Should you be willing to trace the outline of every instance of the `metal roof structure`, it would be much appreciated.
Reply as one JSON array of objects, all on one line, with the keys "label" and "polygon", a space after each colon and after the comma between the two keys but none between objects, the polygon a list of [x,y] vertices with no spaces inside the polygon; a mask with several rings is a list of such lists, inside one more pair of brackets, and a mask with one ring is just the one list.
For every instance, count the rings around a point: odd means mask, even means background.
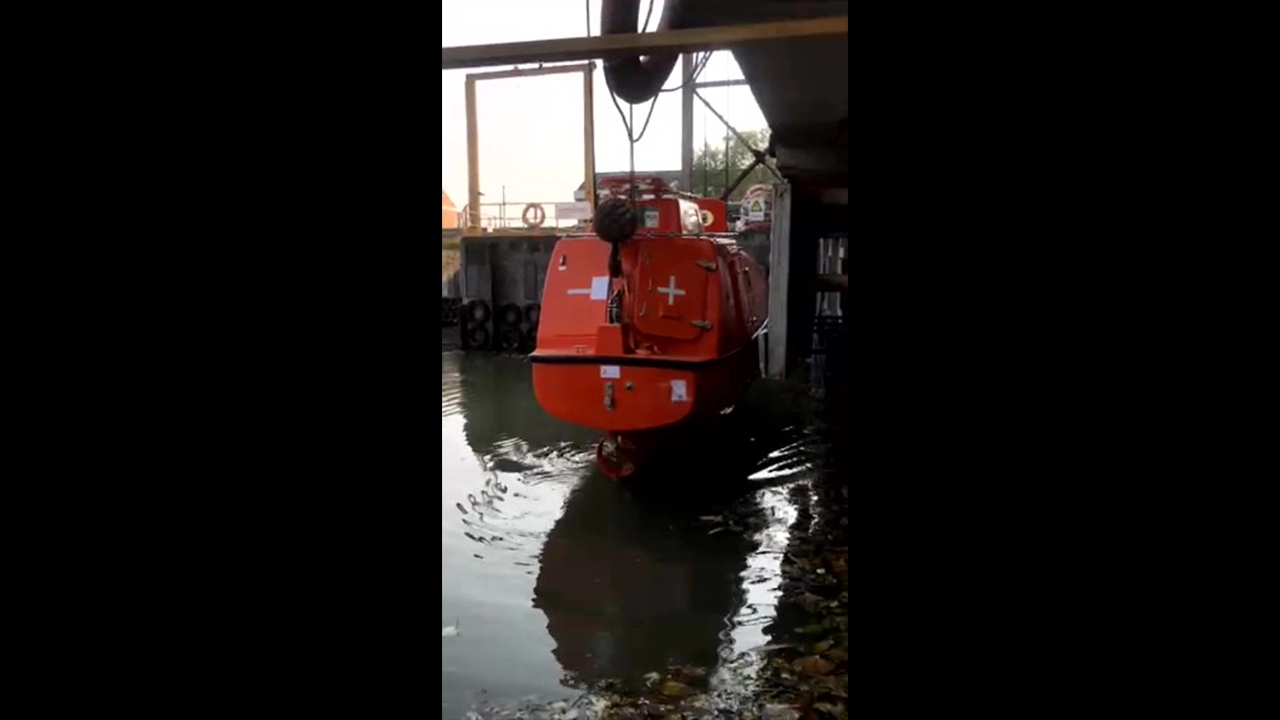
[{"label": "metal roof structure", "polygon": [[848,124],[848,0],[699,0],[681,3],[681,28],[655,32],[442,48],[442,70],[601,59],[608,60],[673,52],[688,53],[731,49],[770,127],[779,171],[792,183],[823,188],[847,188]]}]

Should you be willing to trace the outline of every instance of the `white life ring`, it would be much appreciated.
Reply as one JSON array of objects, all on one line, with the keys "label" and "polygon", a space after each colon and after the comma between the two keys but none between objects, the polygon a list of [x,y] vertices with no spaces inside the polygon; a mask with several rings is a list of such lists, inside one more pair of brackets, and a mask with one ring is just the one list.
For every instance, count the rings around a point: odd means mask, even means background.
[{"label": "white life ring", "polygon": [[716,217],[714,213],[709,210],[704,208],[705,209],[701,209],[701,219],[704,230],[708,229],[716,222]]},{"label": "white life ring", "polygon": [[545,223],[546,217],[546,213],[544,209],[540,204],[534,203],[530,203],[525,206],[522,215],[522,220],[525,226],[531,228],[539,228]]}]

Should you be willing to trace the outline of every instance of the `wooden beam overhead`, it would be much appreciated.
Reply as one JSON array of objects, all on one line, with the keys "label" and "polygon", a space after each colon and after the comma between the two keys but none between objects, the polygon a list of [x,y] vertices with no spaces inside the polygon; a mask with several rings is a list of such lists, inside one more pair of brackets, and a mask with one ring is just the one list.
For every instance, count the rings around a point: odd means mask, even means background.
[{"label": "wooden beam overhead", "polygon": [[442,70],[603,59],[668,52],[687,53],[728,49],[756,42],[796,38],[848,36],[848,15],[800,20],[709,27],[631,34],[622,34],[442,48]]},{"label": "wooden beam overhead", "polygon": [[467,78],[475,80],[488,80],[509,79],[544,76],[577,72],[592,72],[595,68],[594,62],[570,65],[558,65],[547,67],[520,69],[469,74]]}]

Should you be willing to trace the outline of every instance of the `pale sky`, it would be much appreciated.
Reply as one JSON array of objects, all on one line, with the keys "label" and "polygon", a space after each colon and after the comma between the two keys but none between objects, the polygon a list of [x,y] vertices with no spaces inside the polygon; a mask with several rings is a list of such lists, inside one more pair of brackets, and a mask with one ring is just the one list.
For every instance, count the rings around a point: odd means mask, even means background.
[{"label": "pale sky", "polygon": [[[498,202],[505,186],[508,203],[570,202],[583,177],[582,74],[485,81],[477,85],[481,188],[485,202]],[[586,0],[442,0],[442,47],[585,36],[586,32]],[[467,178],[464,78],[467,73],[511,68],[502,67],[442,72],[442,186],[460,207],[466,202]],[[661,93],[647,132],[636,146],[636,170],[680,170],[680,92]],[[622,121],[609,96],[601,69],[595,71],[595,136],[597,172],[624,171],[629,168],[629,145]],[[764,129],[768,127],[748,87],[701,89],[702,94],[740,131]],[[714,145],[723,143],[724,126],[695,99],[694,130],[695,147],[700,147],[704,137]],[[742,78],[741,72],[729,51],[714,54],[699,80],[706,81]],[[635,106],[635,130],[638,134],[650,107],[648,103]],[[592,35],[599,35],[599,0],[591,0]],[[679,62],[664,87],[676,87],[683,81]],[[656,0],[651,29],[657,22],[664,2]],[[630,107],[619,100],[624,113]]]}]

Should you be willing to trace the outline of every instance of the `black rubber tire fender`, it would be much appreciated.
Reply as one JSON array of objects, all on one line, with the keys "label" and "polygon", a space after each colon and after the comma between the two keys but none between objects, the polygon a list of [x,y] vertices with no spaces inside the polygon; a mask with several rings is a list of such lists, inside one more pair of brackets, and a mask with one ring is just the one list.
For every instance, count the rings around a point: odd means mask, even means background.
[{"label": "black rubber tire fender", "polygon": [[491,336],[488,328],[482,325],[476,325],[469,328],[467,335],[469,349],[482,350],[489,348]]},{"label": "black rubber tire fender", "polygon": [[467,303],[466,310],[469,323],[476,324],[482,324],[488,322],[492,315],[490,305],[485,300],[473,300]]},{"label": "black rubber tire fender", "polygon": [[499,308],[499,318],[502,324],[509,327],[518,327],[521,323],[523,319],[521,310],[519,306],[513,303],[506,303]]},{"label": "black rubber tire fender", "polygon": [[522,344],[523,336],[518,327],[508,326],[499,331],[499,340],[501,349],[505,351],[515,351],[520,349]]}]

